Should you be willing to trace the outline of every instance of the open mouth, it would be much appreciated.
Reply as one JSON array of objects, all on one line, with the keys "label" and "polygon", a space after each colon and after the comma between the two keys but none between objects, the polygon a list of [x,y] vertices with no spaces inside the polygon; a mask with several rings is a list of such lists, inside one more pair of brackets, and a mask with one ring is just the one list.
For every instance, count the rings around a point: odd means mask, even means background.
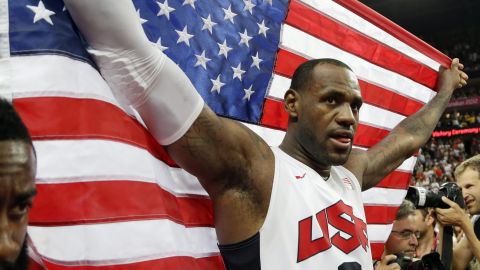
[{"label": "open mouth", "polygon": [[350,132],[335,132],[331,137],[331,139],[336,147],[339,148],[343,149],[347,149],[351,146],[353,138],[353,134]]}]

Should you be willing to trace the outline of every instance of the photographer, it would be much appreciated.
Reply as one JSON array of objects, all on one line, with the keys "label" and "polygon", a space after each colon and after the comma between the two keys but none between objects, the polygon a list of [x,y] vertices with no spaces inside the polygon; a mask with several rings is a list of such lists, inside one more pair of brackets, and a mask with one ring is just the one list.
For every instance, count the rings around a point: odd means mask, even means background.
[{"label": "photographer", "polygon": [[[439,254],[435,252],[429,252],[423,255],[420,259],[416,258],[416,253],[419,246],[419,240],[420,232],[417,224],[416,211],[415,206],[410,200],[404,200],[401,205],[396,215],[391,233],[385,245],[385,250],[381,261],[376,262],[374,265],[375,270],[392,269],[415,270],[444,270]],[[429,226],[433,228],[432,224],[430,222],[426,222]],[[425,220],[429,220],[427,217]]]},{"label": "photographer", "polygon": [[404,200],[401,205],[397,213],[394,221],[392,230],[385,244],[384,256],[382,256],[382,260],[375,263],[375,270],[388,269],[401,269],[400,265],[398,262],[400,255],[412,258],[415,256],[416,249],[418,245],[417,236],[418,233],[414,216],[415,212],[415,208],[412,202]]},{"label": "photographer", "polygon": [[435,220],[432,208],[420,208],[415,210],[415,220],[418,232],[419,232],[418,245],[416,252],[416,257],[420,258],[425,255],[437,250],[437,241],[438,239],[437,234],[434,229],[435,227]]},{"label": "photographer", "polygon": [[457,184],[461,187],[466,207],[470,213],[473,217],[471,221],[468,216],[458,204],[443,196],[442,201],[449,205],[451,208],[443,209],[436,208],[437,220],[443,225],[452,225],[461,227],[465,235],[453,249],[453,262],[452,260],[453,269],[466,269],[473,257],[480,258],[480,222],[478,216],[473,216],[474,215],[480,214],[480,155],[477,155],[459,164],[454,173]]}]

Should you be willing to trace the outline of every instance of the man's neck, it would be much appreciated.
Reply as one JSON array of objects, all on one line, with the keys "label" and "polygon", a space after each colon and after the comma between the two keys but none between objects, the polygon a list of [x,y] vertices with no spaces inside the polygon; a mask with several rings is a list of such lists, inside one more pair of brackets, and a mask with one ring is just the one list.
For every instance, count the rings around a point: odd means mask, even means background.
[{"label": "man's neck", "polygon": [[421,257],[427,254],[432,252],[434,248],[436,239],[435,240],[435,236],[433,228],[429,230],[428,230],[423,237],[419,240],[418,241],[417,253],[417,257]]},{"label": "man's neck", "polygon": [[328,179],[330,175],[331,165],[320,164],[319,162],[315,162],[313,157],[308,156],[308,154],[303,151],[302,152],[300,147],[294,147],[290,144],[284,140],[279,146],[280,149],[293,158],[297,160],[306,165],[318,173],[324,180]]}]

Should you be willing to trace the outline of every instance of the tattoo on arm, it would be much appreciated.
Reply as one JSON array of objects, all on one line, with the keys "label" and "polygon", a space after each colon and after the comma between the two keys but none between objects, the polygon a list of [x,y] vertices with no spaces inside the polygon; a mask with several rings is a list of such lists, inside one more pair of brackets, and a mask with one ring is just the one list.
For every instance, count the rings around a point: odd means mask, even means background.
[{"label": "tattoo on arm", "polygon": [[387,137],[383,139],[380,143],[373,147],[369,157],[369,164],[366,174],[370,176],[364,186],[372,186],[378,183],[385,175],[398,166],[411,155],[427,141],[446,107],[452,94],[446,91],[441,91],[426,105],[413,115],[405,119],[394,128]]},{"label": "tattoo on arm", "polygon": [[[228,142],[231,138],[225,138],[225,136],[233,136],[233,138],[240,138],[237,140],[231,144],[242,143],[251,144],[250,149],[255,149],[262,159],[266,160],[270,158],[268,150],[268,146],[263,139],[247,127],[242,124],[236,123],[227,123],[228,119],[227,120],[216,117],[212,119],[211,115],[209,113],[205,114],[201,114],[184,137],[184,141],[182,147],[187,150],[192,157],[204,157],[206,151],[210,152],[217,147],[217,148]],[[245,139],[241,140],[243,135]]]},{"label": "tattoo on arm", "polygon": [[243,128],[248,135],[249,133],[249,141],[252,143],[253,147],[259,151],[258,153],[259,153],[263,160],[266,160],[270,158],[268,150],[268,146],[264,140],[254,132],[249,129],[242,124],[239,125]]},{"label": "tattoo on arm", "polygon": [[412,135],[417,136],[421,136],[425,138],[425,140],[429,138],[431,133],[435,127],[449,102],[452,93],[447,93],[443,91],[437,94],[432,100],[415,114],[409,117],[399,124],[399,127],[405,129],[405,131]]},{"label": "tattoo on arm", "polygon": [[211,145],[220,145],[223,140],[222,134],[224,129],[224,125],[221,120],[217,119],[212,120],[208,114],[200,114],[200,115],[190,129],[184,136],[184,143],[182,146],[194,157],[202,157],[206,151],[211,150]]}]

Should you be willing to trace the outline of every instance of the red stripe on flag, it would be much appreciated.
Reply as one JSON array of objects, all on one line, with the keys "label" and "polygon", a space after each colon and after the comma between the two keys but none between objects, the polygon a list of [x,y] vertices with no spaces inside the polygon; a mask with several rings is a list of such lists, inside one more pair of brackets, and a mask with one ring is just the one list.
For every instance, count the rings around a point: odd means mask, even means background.
[{"label": "red stripe on flag", "polygon": [[[424,105],[422,102],[414,100],[389,90],[365,81],[359,80],[359,83],[361,90],[362,97],[364,102],[406,116],[410,115],[416,112]],[[301,64],[307,60],[307,59],[294,53],[281,49],[277,52],[277,59],[274,70],[275,73],[288,78],[292,77],[295,69]]]},{"label": "red stripe on flag", "polygon": [[343,0],[333,0],[337,3],[383,30],[405,43],[414,49],[429,57],[447,68],[450,67],[451,59],[436,49],[399,26],[368,7],[359,1]]},{"label": "red stripe on flag", "polygon": [[261,124],[268,127],[275,129],[286,130],[288,126],[288,115],[284,108],[283,101],[280,101],[266,98],[264,103],[264,107],[263,114],[261,120]]},{"label": "red stripe on flag", "polygon": [[45,270],[45,268],[37,262],[31,258],[29,258],[29,261],[28,270]]},{"label": "red stripe on flag", "polygon": [[339,48],[345,51],[360,57],[374,64],[402,75],[430,88],[435,86],[438,74],[429,67],[422,64],[401,53],[396,50],[381,43],[347,26],[329,18],[322,14],[308,7],[296,0],[291,0],[289,7],[289,11],[286,19],[286,23]]},{"label": "red stripe on flag", "polygon": [[393,171],[388,175],[379,183],[375,187],[380,187],[406,190],[409,185],[411,174],[411,173],[399,171]]},{"label": "red stripe on flag", "polygon": [[86,182],[62,184],[37,184],[38,194],[34,201],[34,206],[30,214],[30,225],[40,226],[63,225],[139,220],[154,219],[168,219],[188,227],[206,226],[210,227],[214,226],[211,200],[205,197],[176,197],[153,183],[129,181],[100,181],[98,182]]},{"label": "red stripe on flag", "polygon": [[359,79],[359,83],[361,91],[361,95],[365,102],[378,107],[385,108],[391,111],[407,116],[411,115],[418,111],[424,104],[424,103],[415,100],[398,94],[394,92],[390,91],[376,85],[360,80]]},{"label": "red stripe on flag", "polygon": [[354,145],[355,145],[368,148],[376,144],[381,141],[384,137],[388,135],[390,131],[388,130],[383,129],[366,125],[364,124],[359,124],[356,131],[354,139]]},{"label": "red stripe on flag", "polygon": [[372,253],[372,258],[375,260],[380,260],[384,250],[384,247],[385,243],[370,243],[370,245]]},{"label": "red stripe on flag", "polygon": [[395,220],[395,216],[399,208],[399,206],[388,206],[368,205],[364,205],[365,212],[368,225],[369,224],[390,224]]},{"label": "red stripe on flag", "polygon": [[18,98],[14,100],[14,105],[28,128],[33,139],[38,140],[69,139],[104,139],[122,142],[146,149],[149,153],[171,166],[176,166],[175,162],[170,158],[163,147],[159,145],[156,141],[146,129],[134,119],[117,107],[109,103],[93,99],[86,99],[59,97],[37,97],[33,98]]},{"label": "red stripe on flag", "polygon": [[76,270],[133,270],[131,269],[140,270],[153,270],[176,269],[201,270],[208,269],[224,269],[223,261],[219,255],[217,256],[199,258],[195,258],[184,256],[169,257],[167,258],[124,264],[118,264],[111,261],[102,265],[97,265],[93,266],[87,265],[80,265],[85,262],[77,261],[79,262],[69,262],[69,264],[64,265],[56,262],[52,262],[47,259],[43,258],[45,264],[49,270],[63,270],[67,269]]},{"label": "red stripe on flag", "polygon": [[281,75],[285,77],[290,78],[293,76],[294,72],[300,65],[308,60],[308,59],[304,57],[283,49],[279,49],[277,53],[277,59],[275,63],[274,72],[275,73]]}]

